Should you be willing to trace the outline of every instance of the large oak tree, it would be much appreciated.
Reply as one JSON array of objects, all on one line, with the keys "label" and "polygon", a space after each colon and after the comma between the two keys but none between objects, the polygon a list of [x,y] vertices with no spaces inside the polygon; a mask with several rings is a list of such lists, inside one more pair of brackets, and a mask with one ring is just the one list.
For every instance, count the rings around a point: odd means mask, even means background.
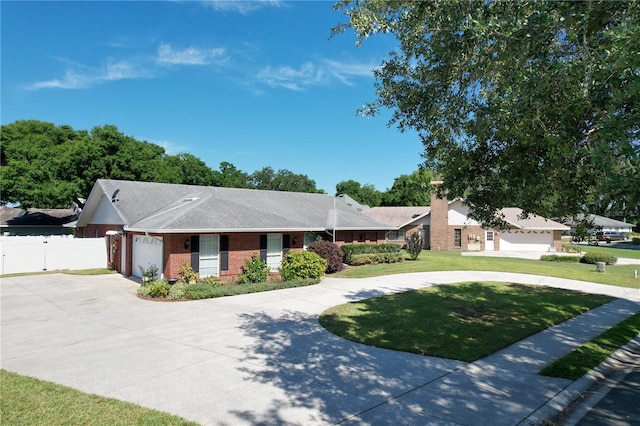
[{"label": "large oak tree", "polygon": [[414,1],[346,0],[335,6],[346,14],[348,21],[333,28],[335,34],[352,29],[359,44],[377,34],[393,35],[399,43],[375,71],[377,99],[366,106],[363,112],[374,114],[384,107],[394,111],[392,122],[401,130],[416,129],[423,141],[426,165],[442,177],[450,197],[464,196],[472,208],[472,215],[486,223],[496,223],[495,213],[499,208],[517,205],[529,212],[555,217],[576,214],[582,211],[624,206],[627,215],[640,217],[640,53],[640,1],[456,1],[444,0]]}]

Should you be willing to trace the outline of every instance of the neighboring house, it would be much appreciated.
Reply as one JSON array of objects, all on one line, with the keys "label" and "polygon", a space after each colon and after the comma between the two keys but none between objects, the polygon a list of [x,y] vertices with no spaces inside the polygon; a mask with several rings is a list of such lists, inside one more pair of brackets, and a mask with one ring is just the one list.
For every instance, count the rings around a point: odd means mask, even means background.
[{"label": "neighboring house", "polygon": [[[587,221],[593,224],[593,228],[589,233],[604,232],[619,232],[628,234],[633,232],[633,225],[625,222],[601,216],[593,214],[587,217]],[[564,221],[570,228],[570,234],[574,234],[577,226],[584,218],[584,216],[579,216],[576,220],[568,219]]]},{"label": "neighboring house", "polygon": [[410,232],[420,232],[424,239],[426,248],[433,250],[464,250],[473,251],[477,250],[494,251],[561,251],[561,233],[570,227],[536,215],[531,215],[527,218],[522,218],[522,210],[518,208],[505,208],[500,211],[510,228],[503,230],[486,228],[469,217],[469,208],[460,200],[449,201],[445,198],[439,199],[433,194],[431,198],[431,206],[419,207],[375,207],[362,212],[371,217],[386,224],[396,226],[398,230],[388,232],[387,241],[394,242],[402,242]]},{"label": "neighboring house", "polygon": [[0,208],[0,231],[2,235],[15,236],[35,236],[66,235],[71,234],[73,228],[72,223],[78,219],[78,213],[71,209],[67,209],[9,208],[4,206]]},{"label": "neighboring house", "polygon": [[97,180],[77,222],[76,237],[95,237],[108,236],[109,251],[108,266],[128,276],[141,276],[140,267],[147,269],[154,264],[165,278],[176,278],[181,265],[188,262],[202,277],[211,276],[233,278],[240,273],[245,259],[258,252],[274,272],[279,267],[283,255],[290,250],[301,250],[318,238],[335,241],[339,245],[347,243],[384,243],[387,230],[394,228],[374,220],[330,195],[140,182],[109,180]]},{"label": "neighboring house", "polygon": [[404,245],[407,236],[413,232],[419,232],[424,242],[425,248],[429,248],[429,239],[426,233],[430,224],[430,219],[429,215],[431,208],[428,206],[421,206],[415,207],[399,206],[393,207],[373,207],[362,212],[376,221],[398,228],[388,232],[386,236],[387,241]]}]

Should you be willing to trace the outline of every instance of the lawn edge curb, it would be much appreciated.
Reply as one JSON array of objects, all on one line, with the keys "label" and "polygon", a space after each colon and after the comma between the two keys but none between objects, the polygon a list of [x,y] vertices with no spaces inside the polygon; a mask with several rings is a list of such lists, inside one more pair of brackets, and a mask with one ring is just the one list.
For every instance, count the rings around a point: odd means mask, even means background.
[{"label": "lawn edge curb", "polygon": [[630,352],[640,353],[640,335],[635,337],[612,354],[603,362],[569,385],[522,421],[519,425],[529,425],[556,424],[551,420],[558,416],[568,414],[578,408],[579,404],[585,404],[584,414],[597,403],[605,394],[601,394],[598,398],[591,399],[584,396],[588,391],[608,381],[616,383],[626,376],[634,367],[628,354]]}]

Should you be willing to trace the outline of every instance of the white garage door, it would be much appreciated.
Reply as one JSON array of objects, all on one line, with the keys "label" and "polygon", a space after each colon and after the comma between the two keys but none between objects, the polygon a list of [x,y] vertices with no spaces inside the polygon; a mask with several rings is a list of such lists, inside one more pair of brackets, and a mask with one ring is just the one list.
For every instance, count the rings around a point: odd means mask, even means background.
[{"label": "white garage door", "polygon": [[553,246],[553,233],[550,231],[503,231],[500,235],[500,251],[549,251],[550,246]]},{"label": "white garage door", "polygon": [[142,274],[140,270],[141,265],[146,271],[154,264],[158,269],[158,278],[160,278],[163,270],[163,241],[161,237],[153,237],[142,235],[134,235],[133,240],[132,267],[134,276],[142,278]]}]

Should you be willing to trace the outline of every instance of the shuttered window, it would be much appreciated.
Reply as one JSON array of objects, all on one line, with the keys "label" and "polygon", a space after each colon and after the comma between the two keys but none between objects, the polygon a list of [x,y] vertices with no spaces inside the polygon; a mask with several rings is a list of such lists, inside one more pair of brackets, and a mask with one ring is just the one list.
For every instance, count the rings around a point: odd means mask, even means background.
[{"label": "shuttered window", "polygon": [[200,249],[199,256],[199,274],[201,278],[212,276],[219,276],[219,235],[214,235],[205,234],[200,235],[199,248]]},{"label": "shuttered window", "polygon": [[267,234],[267,241],[266,258],[267,266],[271,268],[271,271],[275,271],[281,266],[282,256],[282,234]]}]

